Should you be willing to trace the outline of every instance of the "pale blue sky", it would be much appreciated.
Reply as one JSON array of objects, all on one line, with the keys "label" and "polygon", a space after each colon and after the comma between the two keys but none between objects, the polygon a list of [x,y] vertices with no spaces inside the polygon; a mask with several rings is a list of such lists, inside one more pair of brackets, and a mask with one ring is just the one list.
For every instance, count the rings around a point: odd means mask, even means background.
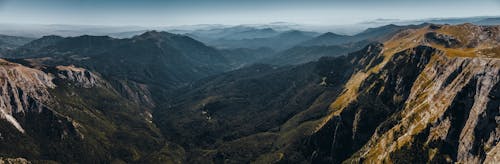
[{"label": "pale blue sky", "polygon": [[336,25],[349,24],[381,18],[388,19],[417,19],[451,17],[492,16],[500,16],[500,0],[377,0],[252,0],[121,0],[0,0],[0,23],[26,23],[49,24],[80,24],[103,25],[129,25],[152,26],[165,26],[195,24],[245,24],[279,22],[289,22],[305,24],[326,25]]}]

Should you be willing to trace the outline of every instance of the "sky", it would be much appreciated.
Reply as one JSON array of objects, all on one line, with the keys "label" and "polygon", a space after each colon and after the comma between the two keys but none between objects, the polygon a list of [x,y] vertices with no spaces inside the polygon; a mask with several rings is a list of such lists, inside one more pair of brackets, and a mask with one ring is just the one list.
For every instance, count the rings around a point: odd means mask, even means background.
[{"label": "sky", "polygon": [[254,24],[276,22],[286,22],[317,25],[336,25],[351,24],[378,19],[400,19],[404,20],[432,18],[466,17],[481,16],[500,16],[500,0],[0,0],[0,23],[37,24],[65,24],[88,25],[102,25],[121,26],[125,25],[148,26],[169,26],[203,24],[225,24],[229,25],[246,24]]}]

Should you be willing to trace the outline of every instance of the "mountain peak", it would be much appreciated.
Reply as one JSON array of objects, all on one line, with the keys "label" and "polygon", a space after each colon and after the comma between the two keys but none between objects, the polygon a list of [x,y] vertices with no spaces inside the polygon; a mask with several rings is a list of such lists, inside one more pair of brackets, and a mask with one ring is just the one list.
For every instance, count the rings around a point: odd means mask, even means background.
[{"label": "mountain peak", "polygon": [[346,35],[342,35],[331,32],[327,32],[323,34],[318,37],[343,37]]},{"label": "mountain peak", "polygon": [[144,32],[143,34],[136,36],[133,38],[148,39],[157,39],[161,38],[168,37],[176,36],[178,34],[167,33],[169,32],[161,31],[152,30],[150,31]]},{"label": "mountain peak", "polygon": [[64,38],[64,37],[57,35],[46,35],[40,38],[41,39],[60,39]]},{"label": "mountain peak", "polygon": [[308,37],[307,36],[311,37],[316,35],[316,33],[314,32],[309,32],[297,30],[291,30],[283,32],[278,36],[304,36]]},{"label": "mountain peak", "polygon": [[103,36],[87,35],[80,35],[82,36],[71,37],[65,38],[68,39],[77,39],[75,40],[84,39],[89,39],[102,40],[100,39],[105,40],[113,40],[114,38],[107,36]]},{"label": "mountain peak", "polygon": [[386,48],[395,51],[413,47],[420,45],[424,45],[432,47],[442,51],[449,56],[464,57],[499,57],[500,52],[499,41],[497,36],[500,35],[500,26],[480,26],[471,24],[449,25],[436,25],[432,24],[425,27],[417,29],[411,29],[403,30],[396,34],[386,42],[385,41]]},{"label": "mountain peak", "polygon": [[384,30],[398,28],[398,27],[402,27],[403,26],[399,26],[394,24],[389,24],[387,25],[381,26],[379,27],[369,28],[362,32],[363,33],[370,33],[372,32]]}]

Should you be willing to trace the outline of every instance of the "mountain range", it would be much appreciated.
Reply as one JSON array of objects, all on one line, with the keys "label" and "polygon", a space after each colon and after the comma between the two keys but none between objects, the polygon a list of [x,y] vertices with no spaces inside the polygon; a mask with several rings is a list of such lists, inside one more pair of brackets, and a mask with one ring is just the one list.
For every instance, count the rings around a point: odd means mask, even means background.
[{"label": "mountain range", "polygon": [[187,163],[194,163],[210,159],[215,162],[238,163],[249,161],[260,163],[329,163],[375,161],[402,163],[412,162],[423,163],[437,163],[458,161],[466,163],[495,162],[497,154],[498,122],[494,118],[498,116],[498,78],[500,70],[498,56],[499,26],[481,27],[469,24],[456,26],[429,25],[421,28],[404,30],[383,43],[370,44],[361,50],[344,57],[323,58],[318,61],[292,67],[275,67],[264,65],[256,65],[203,80],[183,89],[161,110],[155,112],[157,123],[165,136],[172,136],[171,140],[192,151]]},{"label": "mountain range", "polygon": [[5,35],[0,35],[0,55],[6,52],[7,51],[12,50],[30,42],[35,39],[32,38],[22,37],[11,36]]},{"label": "mountain range", "polygon": [[15,46],[3,52],[0,61],[0,161],[18,163],[305,163],[497,163],[500,158],[500,128],[498,118],[500,110],[500,26],[471,24],[447,25],[427,23],[407,26],[389,25],[368,29],[356,35],[346,35],[331,33],[318,34],[300,31],[265,29],[235,32],[222,30],[218,33],[176,34],[167,32],[149,31],[127,38],[88,35],[68,37],[50,35],[35,40],[9,41]]}]

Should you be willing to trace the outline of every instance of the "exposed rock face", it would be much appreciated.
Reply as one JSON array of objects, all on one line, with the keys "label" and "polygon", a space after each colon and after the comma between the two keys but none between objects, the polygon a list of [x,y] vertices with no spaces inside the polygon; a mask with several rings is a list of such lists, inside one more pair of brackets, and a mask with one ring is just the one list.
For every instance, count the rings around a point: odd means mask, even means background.
[{"label": "exposed rock face", "polygon": [[[36,65],[36,69],[0,59],[0,110],[1,114],[0,121],[0,157],[21,157],[38,160],[49,160],[69,162],[98,163],[109,163],[114,160],[131,161],[139,161],[147,153],[162,148],[162,141],[157,138],[158,134],[151,124],[151,115],[143,108],[120,97],[110,84],[95,74],[85,69],[69,66],[59,66],[53,67],[40,65]],[[142,135],[135,137],[128,133],[132,133],[129,125],[140,128],[135,130]],[[137,140],[141,147],[129,142],[128,140]],[[8,159],[7,163],[15,163],[23,161]],[[120,151],[122,154],[113,154]]]},{"label": "exposed rock face", "polygon": [[[390,112],[386,115],[397,119],[386,121],[379,125],[368,143],[351,158],[362,160],[380,160],[396,162],[425,161],[455,161],[467,163],[476,163],[483,162],[490,148],[496,146],[498,141],[498,116],[499,108],[498,103],[492,95],[496,94],[495,88],[499,85],[500,60],[496,59],[464,58],[449,57],[441,53],[426,57],[427,64],[423,64],[418,74],[413,74],[415,80],[401,79],[400,83],[409,84],[410,89],[401,91],[407,95],[402,97],[404,103],[393,107],[398,110]],[[385,87],[384,91],[393,88],[397,90],[403,89],[398,85],[390,87]],[[423,156],[407,156],[414,153]],[[353,129],[357,129],[354,125]],[[353,135],[357,134],[353,131]]]},{"label": "exposed rock face", "polygon": [[[431,29],[448,34],[457,34],[452,29],[464,32],[458,37],[430,32],[426,29],[404,32],[384,44],[384,52],[378,54],[386,59],[374,67],[370,66],[354,74],[352,78],[366,76],[361,82],[353,85],[347,85],[345,90],[330,107],[332,112],[308,140],[309,145],[305,153],[310,154],[310,160],[318,162],[357,162],[370,161],[403,163],[408,162],[456,162],[467,163],[498,162],[498,143],[500,126],[498,92],[500,76],[500,58],[464,57],[455,49],[475,47],[471,51],[474,57],[484,48],[493,46],[500,41],[496,36],[499,32],[497,27],[471,27],[467,24],[459,26],[447,26]],[[478,35],[479,39],[472,37],[468,38],[477,41],[471,46],[471,40],[464,40],[471,35]],[[411,48],[415,43],[424,43],[428,45]],[[409,38],[413,42],[404,42]],[[481,32],[490,34],[484,36]],[[431,44],[428,39],[434,39]]]},{"label": "exposed rock face", "polygon": [[5,119],[18,129],[19,131],[24,133],[24,129],[12,115],[14,113],[37,112],[41,112],[43,105],[42,103],[50,101],[50,96],[48,89],[56,87],[52,82],[53,78],[42,71],[25,67],[19,64],[11,63],[0,59],[0,94],[1,92],[0,101],[0,114],[1,118]]},{"label": "exposed rock face", "polygon": [[74,66],[56,66],[57,72],[57,77],[61,79],[66,80],[75,84],[79,87],[88,88],[90,88],[100,84],[103,81],[99,79],[99,78],[89,71],[85,69],[81,68],[78,68]]},{"label": "exposed rock face", "polygon": [[120,94],[125,96],[128,99],[136,103],[141,104],[145,106],[150,109],[153,109],[156,105],[152,94],[148,85],[140,83],[134,81],[124,80],[117,80],[115,81],[111,81],[117,83],[113,85]]},{"label": "exposed rock face", "polygon": [[458,46],[460,43],[457,39],[451,36],[442,34],[438,34],[435,32],[430,32],[426,34],[425,35],[426,39],[430,42],[434,42],[434,43],[443,45],[447,48],[458,47]]},{"label": "exposed rock face", "polygon": [[[131,38],[117,39],[105,36],[87,36],[69,37],[47,36],[34,41],[9,53],[7,57],[33,62],[54,67],[62,65],[66,66],[71,65],[86,69],[98,75],[108,82],[118,93],[132,101],[141,103],[150,110],[156,106],[157,101],[161,102],[165,101],[164,96],[168,94],[173,90],[192,81],[229,70],[235,67],[229,59],[217,50],[189,37],[165,32],[149,31]],[[84,78],[87,73],[75,70],[68,72],[68,68],[63,68],[66,70],[53,73],[65,76],[69,73],[75,73]],[[89,80],[87,88],[93,85]]]},{"label": "exposed rock face", "polygon": [[23,158],[4,158],[0,157],[0,164],[31,164],[31,162]]},{"label": "exposed rock face", "polygon": [[[387,62],[386,68],[378,74],[370,75],[361,83],[358,93],[358,100],[346,106],[340,111],[336,111],[338,115],[334,114],[331,120],[325,123],[324,127],[335,127],[333,128],[321,128],[313,134],[310,140],[313,147],[318,147],[313,151],[318,156],[312,158],[313,161],[320,162],[333,162],[337,163],[341,161],[363,146],[365,142],[369,140],[377,125],[388,119],[391,114],[397,111],[407,98],[412,85],[411,81],[414,81],[429,61],[431,56],[434,52],[434,48],[423,46],[422,46],[395,54],[393,58]],[[330,146],[326,149],[322,147],[325,141]],[[333,133],[334,137],[327,137]],[[325,159],[325,155],[329,157]]]},{"label": "exposed rock face", "polygon": [[17,128],[20,132],[24,133],[24,129],[12,115],[18,113],[36,112],[40,113],[44,110],[48,110],[47,105],[50,105],[54,103],[52,95],[49,92],[50,89],[54,89],[56,86],[53,81],[64,81],[69,84],[73,84],[78,87],[89,88],[99,85],[104,85],[101,79],[90,72],[84,69],[71,66],[59,66],[47,70],[52,70],[53,72],[48,73],[35,69],[26,67],[16,63],[8,62],[0,58],[0,83],[2,96],[0,98],[0,104],[1,118],[5,119]]}]

